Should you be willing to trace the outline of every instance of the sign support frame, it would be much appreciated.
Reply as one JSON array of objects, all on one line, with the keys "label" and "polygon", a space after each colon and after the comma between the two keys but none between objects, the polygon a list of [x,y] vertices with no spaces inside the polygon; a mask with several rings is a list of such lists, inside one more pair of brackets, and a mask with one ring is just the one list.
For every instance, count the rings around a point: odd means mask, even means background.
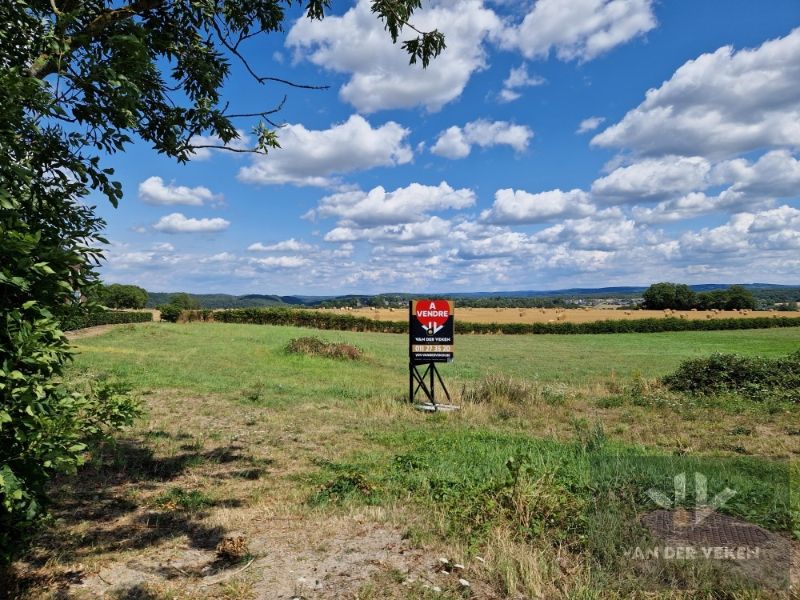
[{"label": "sign support frame", "polygon": [[[417,363],[409,361],[409,402],[413,404],[419,390],[422,390],[429,403],[433,405],[434,411],[438,410],[438,406],[435,396],[435,382],[437,378],[440,385],[448,401],[451,402],[451,397],[438,369],[435,362]],[[419,366],[425,366],[424,371],[420,372]]]}]

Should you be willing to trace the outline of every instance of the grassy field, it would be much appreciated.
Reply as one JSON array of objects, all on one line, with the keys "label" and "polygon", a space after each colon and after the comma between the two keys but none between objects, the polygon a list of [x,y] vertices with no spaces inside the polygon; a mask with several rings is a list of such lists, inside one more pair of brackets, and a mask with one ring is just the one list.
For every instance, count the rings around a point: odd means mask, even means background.
[{"label": "grassy field", "polygon": [[[146,408],[146,416],[114,446],[95,453],[79,476],[58,481],[54,523],[19,568],[18,597],[225,598],[786,598],[787,557],[798,554],[798,525],[797,458],[800,454],[800,408],[797,404],[683,396],[667,390],[657,381],[685,359],[722,351],[777,358],[800,347],[799,329],[580,336],[462,336],[457,339],[456,362],[440,369],[463,410],[449,414],[425,415],[403,403],[407,391],[406,338],[400,335],[312,331],[286,327],[212,324],[147,324],[116,327],[101,335],[75,339],[78,353],[69,378],[77,386],[101,377],[129,384]],[[630,562],[624,552],[653,541],[638,520],[656,507],[645,492],[652,488],[672,490],[674,474],[703,472],[711,493],[728,486],[738,493],[720,512],[759,525],[771,534],[769,554],[755,562],[675,561]],[[286,353],[288,341],[307,334],[360,347],[363,360],[345,361]],[[240,553],[225,553],[230,545],[245,548]],[[688,491],[685,504],[693,507],[694,492]]]},{"label": "grassy field", "polygon": [[[200,393],[223,393],[261,386],[270,401],[299,401],[326,396],[351,398],[392,397],[407,391],[407,336],[327,331],[312,334],[327,340],[351,342],[364,350],[369,361],[345,364],[286,354],[284,348],[290,339],[310,334],[308,330],[291,327],[267,327],[211,323],[174,325],[164,324],[118,328],[105,335],[78,341],[80,353],[75,362],[76,369],[112,373],[145,389],[180,388]],[[573,387],[602,385],[617,378],[624,381],[636,376],[654,378],[672,371],[682,359],[724,351],[750,355],[779,356],[795,350],[800,344],[800,330],[790,329],[608,335],[462,336],[456,340],[456,361],[441,368],[447,377],[458,384],[474,380],[496,372],[544,383],[561,382]]]}]

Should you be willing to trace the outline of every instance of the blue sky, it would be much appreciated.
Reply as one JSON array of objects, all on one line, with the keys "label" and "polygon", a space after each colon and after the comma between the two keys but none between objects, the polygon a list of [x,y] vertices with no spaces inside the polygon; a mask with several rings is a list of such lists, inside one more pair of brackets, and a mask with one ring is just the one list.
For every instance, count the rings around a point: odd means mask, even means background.
[{"label": "blue sky", "polygon": [[[763,282],[800,284],[800,3],[795,0],[541,0],[535,1],[429,0],[413,21],[422,28],[437,27],[446,34],[448,49],[426,70],[408,64],[401,47],[392,45],[365,1],[334,3],[335,13],[321,22],[310,22],[295,13],[283,34],[252,40],[246,52],[257,72],[302,83],[330,85],[326,91],[302,90],[278,84],[258,85],[237,64],[224,92],[238,113],[265,110],[288,98],[279,115],[281,148],[264,157],[204,150],[182,166],[139,144],[110,159],[126,191],[118,210],[95,198],[111,242],[101,274],[106,281],[139,284],[152,291],[305,294],[514,290],[645,284],[665,280],[699,283]],[[256,124],[242,119],[241,130],[246,137]]]}]

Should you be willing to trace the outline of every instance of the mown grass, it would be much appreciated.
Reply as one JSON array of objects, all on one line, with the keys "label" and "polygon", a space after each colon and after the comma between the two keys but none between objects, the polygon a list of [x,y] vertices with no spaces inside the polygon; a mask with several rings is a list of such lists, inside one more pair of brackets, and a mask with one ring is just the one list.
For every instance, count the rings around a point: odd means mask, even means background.
[{"label": "mown grass", "polygon": [[[787,355],[800,344],[800,329],[573,336],[462,336],[457,339],[456,362],[440,368],[463,410],[450,414],[424,415],[405,405],[407,340],[400,335],[314,331],[323,340],[353,344],[364,351],[363,362],[286,353],[287,343],[310,332],[300,328],[217,324],[150,324],[120,327],[97,338],[78,339],[71,381],[102,374],[126,382],[140,393],[150,412],[125,443],[155,450],[155,454],[107,465],[102,478],[113,481],[118,470],[138,484],[119,486],[132,515],[155,508],[170,513],[160,519],[183,525],[173,534],[159,531],[158,544],[188,533],[221,536],[229,526],[252,538],[274,539],[272,529],[259,530],[258,519],[265,511],[307,520],[380,510],[418,544],[469,562],[469,576],[497,597],[587,598],[744,598],[773,596],[737,592],[736,577],[705,564],[663,565],[640,573],[619,559],[624,547],[646,538],[637,517],[654,506],[645,493],[651,487],[670,491],[675,474],[701,472],[708,477],[709,491],[732,486],[738,494],[723,510],[789,536],[797,526],[797,491],[800,406],[752,403],[740,397],[694,398],[660,389],[656,379],[675,370],[682,360],[718,352],[775,357]],[[414,598],[430,592],[385,575],[364,588],[379,597]],[[114,561],[116,545],[97,543],[91,560]],[[82,532],[94,527],[90,516],[70,526]],[[192,587],[177,588],[174,597],[192,597]],[[456,584],[441,597],[461,597]],[[63,557],[80,555],[77,542]],[[130,532],[118,535],[130,546]],[[81,498],[80,480],[71,485]]]},{"label": "mown grass", "polygon": [[[372,360],[367,363],[344,364],[317,357],[286,355],[285,348],[292,339],[307,336],[310,330],[298,328],[225,324],[159,324],[121,327],[105,335],[76,341],[79,353],[74,364],[78,370],[110,372],[147,389],[183,389],[206,393],[237,392],[244,388],[261,385],[270,398],[296,401],[324,396],[360,398],[402,394],[407,386],[407,337],[387,334],[318,331],[313,334],[324,340],[356,345]],[[454,383],[474,380],[496,372],[517,378],[548,383],[564,383],[574,387],[598,384],[612,378],[630,379],[636,376],[657,377],[671,372],[683,359],[732,350],[744,355],[781,356],[795,350],[800,342],[800,329],[792,329],[606,335],[460,336],[456,341],[456,361],[441,368],[444,376]]]}]

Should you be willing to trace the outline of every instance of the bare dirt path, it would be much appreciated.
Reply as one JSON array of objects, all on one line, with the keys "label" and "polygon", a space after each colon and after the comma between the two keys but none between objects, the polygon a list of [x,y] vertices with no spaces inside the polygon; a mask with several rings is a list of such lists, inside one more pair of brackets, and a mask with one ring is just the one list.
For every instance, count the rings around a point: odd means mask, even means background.
[{"label": "bare dirt path", "polygon": [[110,324],[106,325],[102,325],[71,331],[65,333],[66,337],[71,340],[94,337],[104,334],[110,331],[114,328],[120,326],[120,324]]},{"label": "bare dirt path", "polygon": [[[458,590],[458,576],[437,573],[440,549],[419,547],[408,538],[408,527],[392,508],[374,507],[318,509],[306,502],[318,485],[307,479],[317,460],[332,460],[350,443],[339,425],[323,422],[301,428],[292,413],[279,414],[263,407],[232,404],[230,399],[161,392],[144,396],[148,417],[115,446],[107,448],[77,476],[60,479],[53,492],[55,524],[39,538],[30,556],[14,565],[18,576],[13,598],[29,600],[117,598],[149,600],[159,598],[265,600],[363,598],[420,598],[434,588]],[[220,552],[227,544],[241,540],[242,554],[232,558]]]}]

